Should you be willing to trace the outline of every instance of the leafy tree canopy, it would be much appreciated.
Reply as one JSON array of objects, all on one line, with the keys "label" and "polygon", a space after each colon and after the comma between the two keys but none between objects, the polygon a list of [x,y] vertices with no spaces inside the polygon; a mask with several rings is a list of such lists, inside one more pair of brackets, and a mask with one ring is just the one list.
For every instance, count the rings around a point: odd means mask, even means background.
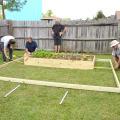
[{"label": "leafy tree canopy", "polygon": [[21,0],[23,1],[19,0],[5,0],[4,9],[7,9],[11,11],[20,11],[22,7],[26,4],[27,0]]},{"label": "leafy tree canopy", "polygon": [[106,17],[101,10],[97,12],[95,19],[97,20],[103,18],[105,18]]}]

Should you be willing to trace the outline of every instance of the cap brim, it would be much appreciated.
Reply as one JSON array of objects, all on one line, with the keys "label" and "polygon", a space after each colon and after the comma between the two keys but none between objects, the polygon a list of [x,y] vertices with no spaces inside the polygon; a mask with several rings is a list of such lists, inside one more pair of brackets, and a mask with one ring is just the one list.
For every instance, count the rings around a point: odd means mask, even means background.
[{"label": "cap brim", "polygon": [[115,42],[117,43],[111,45],[111,47],[113,47],[117,45],[118,43],[119,45],[119,42]]}]

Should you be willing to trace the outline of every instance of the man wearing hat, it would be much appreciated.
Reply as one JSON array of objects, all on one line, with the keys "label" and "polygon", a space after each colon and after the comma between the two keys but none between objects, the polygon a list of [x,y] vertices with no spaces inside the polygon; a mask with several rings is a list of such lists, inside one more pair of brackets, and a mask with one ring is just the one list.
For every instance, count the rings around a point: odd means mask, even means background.
[{"label": "man wearing hat", "polygon": [[[2,57],[4,62],[8,61],[7,60],[7,58],[10,62],[13,58],[13,46],[15,43],[15,38],[14,37],[10,35],[5,35],[7,36],[3,36],[1,39],[0,44],[0,50],[2,53]],[[7,54],[7,53],[7,49],[9,52],[9,58]]]},{"label": "man wearing hat", "polygon": [[116,68],[120,68],[120,45],[118,41],[117,40],[113,40],[110,44],[110,48],[111,46],[113,50],[112,53],[112,55],[115,62],[115,66]]}]

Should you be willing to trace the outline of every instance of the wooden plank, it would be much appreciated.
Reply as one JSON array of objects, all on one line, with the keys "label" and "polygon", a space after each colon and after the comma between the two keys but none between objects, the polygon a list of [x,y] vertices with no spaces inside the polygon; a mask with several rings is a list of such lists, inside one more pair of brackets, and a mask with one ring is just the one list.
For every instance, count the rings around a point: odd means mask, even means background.
[{"label": "wooden plank", "polygon": [[25,49],[25,40],[23,39],[16,39],[16,43],[15,48],[18,49]]},{"label": "wooden plank", "polygon": [[96,69],[102,69],[111,70],[113,68],[105,67],[93,67]]},{"label": "wooden plank", "polygon": [[[78,38],[72,37],[74,38],[66,37],[68,38],[63,37],[62,39],[65,41],[81,41],[85,42],[83,41],[89,42],[102,41],[107,42],[105,41],[112,42],[110,41],[115,40],[118,38],[114,37],[116,38]],[[48,40],[46,39],[53,40],[53,38],[52,37],[48,38],[50,37],[43,37],[39,36],[41,37],[33,37],[34,40],[42,40],[40,39],[44,40]],[[16,37],[16,39],[25,39],[28,37]]]},{"label": "wooden plank", "polygon": [[8,31],[8,21],[6,20],[0,20],[0,27],[1,25],[0,30],[0,36],[3,36],[9,34]]},{"label": "wooden plank", "polygon": [[118,79],[117,75],[115,71],[111,60],[109,61],[111,66],[112,70],[115,80],[117,87],[119,87],[120,89],[120,83]]},{"label": "wooden plank", "polygon": [[120,93],[120,88],[112,87],[95,86],[89,85],[72,84],[65,83],[55,82],[42,81],[34,80],[24,79],[16,78],[4,77],[0,77],[0,80],[4,81],[8,81],[12,82],[21,83],[33,85],[38,85],[51,87],[64,88],[72,89],[83,90],[95,91],[102,92],[107,92],[116,93]]},{"label": "wooden plank", "polygon": [[8,62],[5,63],[0,65],[0,69],[1,68],[9,64],[23,59],[23,57],[16,59],[12,61]]},{"label": "wooden plank", "polygon": [[118,79],[117,75],[113,66],[111,59],[96,59],[96,61],[105,62],[109,62],[112,70],[113,74],[117,87],[119,87],[120,89],[120,83]]},{"label": "wooden plank", "polygon": [[[111,50],[109,46],[109,42],[110,42],[113,40],[118,39],[119,35],[118,37],[118,25],[119,21],[115,20],[109,20],[105,19],[103,20],[97,21],[93,20],[87,21],[79,20],[81,21],[62,21],[62,23],[66,25],[67,29],[67,30],[63,37],[65,42],[64,43],[63,48],[69,49],[69,51],[74,52],[72,51],[83,52],[87,52],[106,53],[111,53]],[[53,40],[51,34],[51,29],[54,23],[54,20],[53,22],[41,21],[11,21],[13,31],[13,35],[17,40],[17,45],[18,43],[17,49],[24,49],[24,42],[25,38],[30,36],[33,37],[34,40],[39,41],[40,39],[40,44],[38,41],[38,48],[47,50],[52,49],[53,51],[53,46],[54,45],[49,43],[51,42],[53,43]],[[0,21],[0,27],[1,25],[0,31],[0,35],[4,35],[8,33],[8,24],[7,26],[8,21]]]},{"label": "wooden plank", "polygon": [[96,61],[101,62],[109,62],[111,60],[109,59],[98,59],[97,57]]}]

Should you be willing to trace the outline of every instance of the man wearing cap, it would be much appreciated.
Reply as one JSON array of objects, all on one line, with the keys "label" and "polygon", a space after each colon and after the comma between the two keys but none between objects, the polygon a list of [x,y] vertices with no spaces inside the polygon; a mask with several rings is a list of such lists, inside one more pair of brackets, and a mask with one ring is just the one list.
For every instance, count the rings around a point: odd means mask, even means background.
[{"label": "man wearing cap", "polygon": [[111,46],[113,50],[112,53],[112,55],[115,62],[115,66],[116,68],[120,68],[120,45],[118,41],[117,40],[113,40],[110,44],[110,48]]},{"label": "man wearing cap", "polygon": [[[0,44],[0,50],[2,53],[2,57],[4,62],[8,61],[7,60],[7,58],[10,62],[13,58],[13,46],[15,43],[15,38],[14,37],[10,35],[5,35],[7,36],[3,36],[1,39]],[[9,58],[7,55],[7,48],[9,52]]]}]

